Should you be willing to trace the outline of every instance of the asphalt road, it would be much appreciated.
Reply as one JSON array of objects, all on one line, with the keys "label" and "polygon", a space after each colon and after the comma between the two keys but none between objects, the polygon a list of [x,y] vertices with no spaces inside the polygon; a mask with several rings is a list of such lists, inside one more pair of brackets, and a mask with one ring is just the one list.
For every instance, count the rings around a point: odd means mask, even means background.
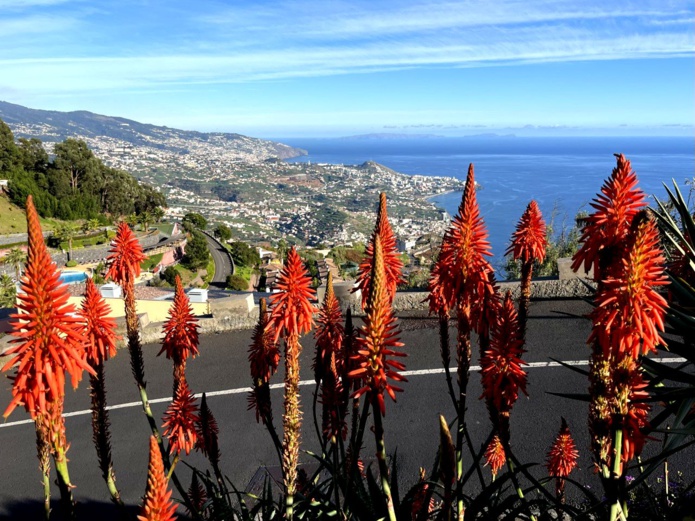
[{"label": "asphalt road", "polygon": [[208,244],[209,250],[213,258],[215,266],[215,274],[211,282],[211,286],[215,286],[221,289],[226,288],[226,278],[233,273],[233,267],[227,252],[218,242],[207,234],[203,234]]},{"label": "asphalt road", "polygon": [[[526,361],[531,363],[528,372],[528,397],[520,398],[511,416],[512,445],[520,461],[543,463],[547,450],[559,428],[561,415],[567,419],[581,453],[579,463],[581,476],[593,483],[586,425],[587,407],[585,403],[553,397],[546,392],[583,392],[587,387],[586,378],[565,368],[545,365],[550,358],[585,363],[589,351],[585,343],[591,326],[581,315],[590,309],[582,301],[542,301],[533,303],[529,325]],[[244,488],[259,467],[277,465],[277,458],[267,433],[247,408],[248,367],[246,356],[251,332],[244,331],[202,337],[199,357],[187,364],[187,378],[194,392],[223,392],[208,398],[210,406],[219,423],[223,470],[239,488]],[[419,467],[431,468],[438,442],[438,414],[443,413],[450,421],[455,416],[441,369],[436,321],[416,318],[401,320],[409,381],[395,404],[388,400],[385,423],[387,451],[398,449],[399,473],[402,486],[414,482]],[[145,490],[149,428],[138,402],[138,393],[130,372],[128,352],[122,349],[106,368],[109,405],[127,405],[111,411],[113,456],[118,486],[126,503],[136,508]],[[40,518],[42,490],[37,464],[33,423],[18,423],[27,418],[23,410],[16,410],[0,429],[0,518]],[[79,413],[66,419],[71,478],[76,487],[74,491],[84,519],[109,519],[116,516],[97,467],[89,413],[89,393],[85,382],[76,392],[68,390],[65,411]],[[168,398],[172,387],[172,367],[164,357],[157,358],[158,345],[148,345],[144,349],[149,399]],[[489,435],[490,425],[484,403],[477,398],[481,395],[479,374],[474,372],[471,380],[467,418],[474,444],[479,447]],[[312,385],[301,387],[304,416],[303,450],[317,450],[311,411]],[[313,339],[305,336],[303,343],[301,380],[312,380]],[[276,388],[272,393],[276,423],[280,424],[282,391]],[[362,454],[368,458],[375,452],[368,430]],[[6,381],[0,390],[0,404],[8,404],[10,383]],[[185,458],[192,465],[205,467],[205,462],[197,453]],[[189,483],[190,474],[181,464],[176,470],[184,483]],[[155,403],[152,407],[160,419],[168,403]],[[276,374],[274,383],[282,383],[282,374]],[[544,468],[534,469],[538,476],[544,475]],[[473,365],[479,363],[474,353]],[[672,461],[673,470],[679,463]]]}]

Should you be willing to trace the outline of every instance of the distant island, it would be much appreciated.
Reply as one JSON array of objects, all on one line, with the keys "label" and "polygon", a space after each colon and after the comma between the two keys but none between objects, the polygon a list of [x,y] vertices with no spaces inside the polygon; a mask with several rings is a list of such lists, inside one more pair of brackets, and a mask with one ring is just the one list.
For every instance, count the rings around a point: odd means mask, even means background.
[{"label": "distant island", "polygon": [[390,140],[413,139],[429,139],[444,138],[445,136],[433,134],[418,134],[396,133],[371,133],[369,134],[365,134],[340,137],[334,139],[339,140]]}]

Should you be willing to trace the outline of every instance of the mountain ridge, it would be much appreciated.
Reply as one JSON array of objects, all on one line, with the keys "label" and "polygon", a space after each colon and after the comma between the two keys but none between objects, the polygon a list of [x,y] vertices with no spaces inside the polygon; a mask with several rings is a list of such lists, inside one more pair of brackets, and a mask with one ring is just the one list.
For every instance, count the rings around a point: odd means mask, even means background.
[{"label": "mountain ridge", "polygon": [[30,138],[35,137],[47,142],[59,142],[71,137],[82,138],[109,138],[121,141],[124,145],[139,146],[147,146],[186,154],[188,148],[181,141],[213,142],[217,145],[244,150],[253,144],[263,155],[284,159],[306,155],[307,151],[277,142],[251,137],[236,133],[226,133],[218,132],[208,133],[143,123],[122,117],[103,115],[84,110],[64,112],[52,110],[34,109],[0,100],[0,118],[9,125],[16,137]]}]

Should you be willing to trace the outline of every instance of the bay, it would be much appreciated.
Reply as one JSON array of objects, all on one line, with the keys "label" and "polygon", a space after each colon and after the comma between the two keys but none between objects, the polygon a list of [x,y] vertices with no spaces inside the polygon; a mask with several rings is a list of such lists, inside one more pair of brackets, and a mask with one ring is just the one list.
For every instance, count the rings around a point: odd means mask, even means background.
[{"label": "bay", "polygon": [[[576,214],[581,211],[591,212],[590,203],[616,164],[615,153],[623,153],[631,160],[633,169],[637,174],[641,188],[649,195],[652,206],[654,195],[662,199],[667,197],[662,183],[672,184],[674,178],[686,195],[690,192],[684,181],[695,177],[695,139],[679,137],[570,137],[554,138],[526,137],[444,138],[433,137],[416,139],[277,139],[285,143],[308,150],[310,154],[289,161],[343,164],[358,164],[371,160],[403,173],[436,176],[451,176],[464,179],[470,162],[474,164],[476,180],[480,185],[478,200],[489,233],[494,255],[493,262],[498,269],[503,263],[503,255],[516,224],[528,203],[535,198],[547,220],[554,215],[555,230],[572,226]],[[432,202],[452,215],[456,213],[461,193],[451,193],[432,197]]]}]

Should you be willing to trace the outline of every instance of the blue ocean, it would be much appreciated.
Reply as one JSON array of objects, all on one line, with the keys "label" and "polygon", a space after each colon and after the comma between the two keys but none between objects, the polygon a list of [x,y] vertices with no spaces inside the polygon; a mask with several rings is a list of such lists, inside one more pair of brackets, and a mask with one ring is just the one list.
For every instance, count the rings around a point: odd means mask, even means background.
[{"label": "blue ocean", "polygon": [[[285,143],[308,150],[310,155],[290,160],[296,162],[359,164],[370,159],[402,173],[465,178],[469,163],[474,163],[477,182],[482,186],[477,197],[489,232],[495,257],[493,261],[498,267],[519,217],[532,199],[536,199],[547,221],[553,214],[556,231],[564,225],[571,226],[575,215],[581,211],[591,211],[590,203],[615,165],[614,153],[623,153],[630,159],[643,189],[650,197],[666,198],[663,182],[671,185],[673,178],[687,197],[689,190],[684,181],[695,177],[695,139],[687,137],[573,137],[551,138],[530,137],[434,138],[416,139],[278,139]],[[451,193],[432,198],[433,202],[453,215],[460,201],[461,193]]]}]

